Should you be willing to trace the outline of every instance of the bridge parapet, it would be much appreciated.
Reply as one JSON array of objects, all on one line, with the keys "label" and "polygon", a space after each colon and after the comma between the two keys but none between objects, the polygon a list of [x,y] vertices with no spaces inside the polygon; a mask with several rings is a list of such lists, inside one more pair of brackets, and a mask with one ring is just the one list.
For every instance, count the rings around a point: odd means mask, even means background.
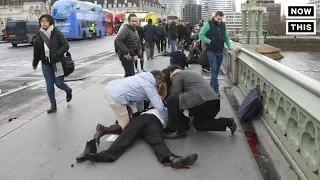
[{"label": "bridge parapet", "polygon": [[320,82],[302,74],[288,67],[260,54],[241,47],[238,43],[233,43],[234,50],[234,54],[230,59],[225,50],[224,68],[234,84],[239,86],[242,91],[246,94],[252,89],[256,87],[260,88],[263,99],[263,105],[264,109],[262,115],[264,123],[277,144],[294,168],[301,179],[320,179],[320,87]]}]

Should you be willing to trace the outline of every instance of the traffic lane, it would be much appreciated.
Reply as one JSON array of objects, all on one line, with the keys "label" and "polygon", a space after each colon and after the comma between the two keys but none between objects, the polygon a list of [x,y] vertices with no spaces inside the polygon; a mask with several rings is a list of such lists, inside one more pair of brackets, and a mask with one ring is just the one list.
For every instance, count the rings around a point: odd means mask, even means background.
[{"label": "traffic lane", "polygon": [[[19,76],[33,72],[32,66],[33,54],[33,46],[29,45],[22,44],[17,47],[12,47],[12,45],[8,43],[0,44],[0,77],[4,77]],[[70,48],[69,52],[70,52],[74,61],[81,60],[88,58],[97,54],[103,53],[105,52],[114,51],[114,46],[113,42],[114,40],[114,36],[105,36],[96,40],[81,40],[69,41]]]},{"label": "traffic lane", "polygon": [[111,36],[103,36],[102,38],[98,38],[95,40],[89,40],[91,39],[85,40],[77,40],[69,41],[70,49],[70,54],[71,52],[73,58],[76,59],[80,59],[85,58],[98,54],[105,52],[114,51],[114,40],[115,36],[113,35]]},{"label": "traffic lane", "polygon": [[[46,91],[46,87],[43,76],[41,79],[37,79],[43,81],[36,85],[31,86],[29,85],[36,82],[29,81],[23,80],[25,81],[11,81],[4,84],[13,87],[12,83],[17,87],[24,88],[17,91],[9,91],[9,95],[1,96],[5,94],[3,93],[8,93],[8,91],[4,90],[0,96],[0,125],[1,125],[9,121],[9,117],[18,117],[18,112],[42,98],[45,98],[45,103],[49,101],[47,97]],[[100,68],[108,67],[111,73],[118,73],[121,66],[117,57],[113,52],[108,55],[104,55],[97,59],[98,55],[94,56],[97,58],[92,61],[93,63],[81,67],[80,63],[78,64],[80,68],[76,69],[73,74],[66,78],[66,80],[71,79],[75,79],[83,77],[85,73],[88,75],[92,73],[97,72],[98,74]],[[72,81],[67,83],[72,89],[75,85],[80,83],[83,81]],[[56,93],[65,93],[60,90],[56,88]],[[4,87],[2,82],[0,84],[0,89]],[[20,84],[24,82],[27,84]]]},{"label": "traffic lane", "polygon": [[[12,92],[13,91],[24,89],[28,87],[43,81],[44,80],[43,75],[40,64],[37,71],[31,71],[31,73],[24,74],[20,76],[0,76],[0,88],[1,92],[0,94],[0,98],[5,95]],[[66,80],[70,80],[86,78],[91,73],[100,68],[113,59],[116,54],[113,52],[105,52],[90,57],[78,60],[75,60],[75,70],[70,76],[66,78]]]},{"label": "traffic lane", "polygon": [[[23,45],[16,47],[12,47],[8,44],[0,46],[1,50],[0,67],[0,87],[1,91],[0,95],[9,91],[16,88],[20,88],[24,85],[29,85],[43,77],[41,68],[41,64],[40,62],[36,71],[33,70],[32,65],[33,47],[28,45]],[[72,78],[76,78],[82,76],[84,76],[91,70],[83,68],[78,67],[87,67],[91,64],[98,60],[99,61],[105,57],[108,57],[113,50],[113,41],[114,37],[110,36],[107,36],[102,38],[95,40],[70,41],[70,50],[72,57],[76,64],[77,71],[71,75]]]}]

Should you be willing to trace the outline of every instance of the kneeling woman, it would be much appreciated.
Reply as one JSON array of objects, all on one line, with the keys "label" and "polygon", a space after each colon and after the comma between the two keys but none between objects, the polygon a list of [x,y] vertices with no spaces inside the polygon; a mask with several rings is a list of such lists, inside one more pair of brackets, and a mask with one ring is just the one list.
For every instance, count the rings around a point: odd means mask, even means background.
[{"label": "kneeling woman", "polygon": [[52,16],[45,14],[39,18],[40,27],[41,25],[40,31],[35,38],[34,45],[33,69],[36,71],[39,61],[43,62],[41,64],[43,73],[46,83],[47,88],[47,92],[51,105],[50,109],[47,110],[48,113],[56,112],[57,109],[55,95],[55,89],[54,84],[59,88],[65,91],[67,95],[66,98],[67,102],[71,101],[72,97],[72,90],[64,81],[64,73],[62,65],[61,60],[64,54],[68,51],[69,47],[68,41],[67,41],[62,33],[54,27],[54,20]]},{"label": "kneeling woman", "polygon": [[191,111],[194,116],[193,125],[196,130],[201,131],[226,131],[226,127],[230,128],[233,135],[237,128],[233,118],[222,118],[214,119],[220,110],[220,100],[210,85],[202,76],[195,73],[187,70],[183,70],[178,66],[174,65],[168,67],[164,78],[167,84],[171,86],[172,90],[172,94],[167,99],[167,106],[169,119],[176,131],[170,134],[166,134],[165,137],[169,139],[180,138],[186,137],[185,129],[189,126],[188,122],[184,120],[183,110],[187,110]]}]

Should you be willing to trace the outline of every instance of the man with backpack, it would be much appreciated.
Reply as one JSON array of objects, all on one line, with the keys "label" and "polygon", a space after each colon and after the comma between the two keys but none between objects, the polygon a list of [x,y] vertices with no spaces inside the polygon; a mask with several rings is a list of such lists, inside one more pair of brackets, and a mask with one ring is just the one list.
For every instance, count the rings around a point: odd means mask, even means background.
[{"label": "man with backpack", "polygon": [[159,23],[157,27],[156,26],[157,38],[158,36],[157,45],[158,53],[163,52],[165,49],[165,41],[166,35],[165,26],[163,25],[161,20],[159,20]]},{"label": "man with backpack", "polygon": [[220,67],[222,63],[223,59],[223,55],[224,45],[225,42],[228,48],[228,55],[232,55],[230,39],[224,22],[222,22],[223,16],[224,16],[223,12],[219,11],[217,11],[214,18],[211,20],[205,23],[204,24],[200,32],[199,36],[201,41],[206,45],[206,49],[209,62],[211,71],[211,79],[210,83],[212,87],[218,95],[220,98],[218,79],[217,79]]},{"label": "man with backpack", "polygon": [[158,38],[157,35],[156,27],[152,24],[152,19],[148,19],[148,24],[144,26],[144,31],[146,34],[146,36],[145,41],[146,39],[145,45],[145,49],[147,56],[147,60],[149,60],[153,59],[154,55],[155,42],[156,42]]}]

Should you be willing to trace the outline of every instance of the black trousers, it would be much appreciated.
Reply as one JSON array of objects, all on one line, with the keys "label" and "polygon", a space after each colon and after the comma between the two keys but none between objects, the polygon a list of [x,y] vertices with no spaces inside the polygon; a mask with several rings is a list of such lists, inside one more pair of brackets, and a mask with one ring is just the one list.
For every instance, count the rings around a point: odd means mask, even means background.
[{"label": "black trousers", "polygon": [[134,62],[132,60],[128,60],[122,55],[120,56],[119,57],[119,58],[123,67],[125,71],[125,77],[132,76],[136,75],[135,74],[134,67]]},{"label": "black trousers", "polygon": [[[194,128],[199,131],[226,131],[227,124],[227,120],[228,119],[224,118],[215,119],[215,117],[218,113],[220,110],[220,100],[215,100],[211,101],[208,101],[201,105],[193,108],[189,109],[194,118],[193,123]],[[180,132],[184,132],[185,128],[186,122],[184,122],[183,114],[180,108],[179,107],[179,94],[174,94],[176,95],[172,95],[167,98],[167,103],[168,113],[169,119],[176,130]]]},{"label": "black trousers", "polygon": [[[145,140],[149,144],[150,144],[154,151],[158,159],[161,163],[173,154],[166,145],[164,141],[163,134],[163,127],[158,118],[151,114],[144,114],[133,118],[133,120],[129,122],[120,135],[115,141],[109,148],[108,150],[102,151],[97,154],[98,158],[105,159],[110,159],[110,162],[118,159],[134,142],[138,137],[140,137]],[[96,160],[99,161],[99,159]]]},{"label": "black trousers", "polygon": [[159,37],[156,43],[156,44],[158,51],[162,51],[166,50],[166,44],[165,37]]}]

